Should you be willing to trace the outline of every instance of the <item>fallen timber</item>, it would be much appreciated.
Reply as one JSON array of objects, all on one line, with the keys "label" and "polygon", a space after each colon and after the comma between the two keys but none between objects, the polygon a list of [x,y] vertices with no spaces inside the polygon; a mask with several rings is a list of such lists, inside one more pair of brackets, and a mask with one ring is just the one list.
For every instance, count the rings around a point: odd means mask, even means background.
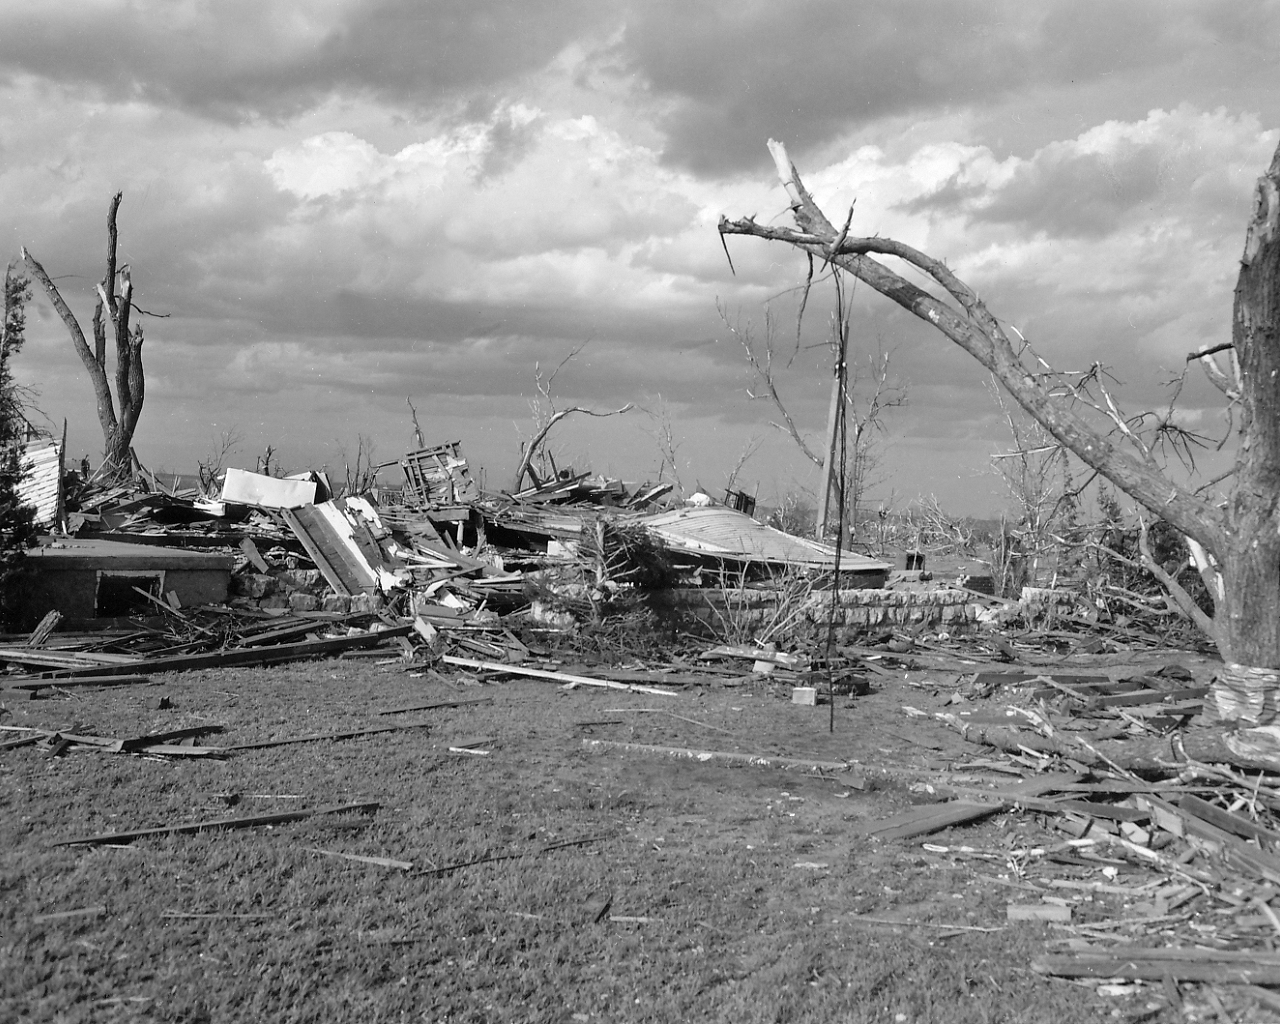
[{"label": "fallen timber", "polygon": [[[414,630],[412,625],[388,626],[382,630],[342,637],[303,641],[297,643],[227,650],[210,653],[139,659],[132,659],[127,663],[69,670],[65,674],[84,681],[89,678],[135,674],[140,667],[151,673],[209,668],[254,666],[306,659],[377,645],[386,639],[407,636]],[[51,672],[44,675],[45,679],[55,681],[64,673]]]}]

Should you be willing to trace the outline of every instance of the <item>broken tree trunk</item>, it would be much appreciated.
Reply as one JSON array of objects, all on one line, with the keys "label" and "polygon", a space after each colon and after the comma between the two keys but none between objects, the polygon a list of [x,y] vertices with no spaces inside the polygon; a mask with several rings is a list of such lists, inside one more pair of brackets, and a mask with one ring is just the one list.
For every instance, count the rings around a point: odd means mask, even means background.
[{"label": "broken tree trunk", "polygon": [[[1255,728],[1240,735],[1255,757],[1264,746],[1275,751],[1266,758],[1280,771],[1280,724],[1275,725],[1280,674],[1280,147],[1256,187],[1235,296],[1231,346],[1239,372],[1233,388],[1220,384],[1240,406],[1242,415],[1235,470],[1225,508],[1175,482],[1146,451],[1131,452],[1114,436],[1089,422],[1072,401],[1077,395],[1055,391],[1042,366],[1030,364],[1026,346],[1015,349],[1003,327],[970,287],[943,262],[893,239],[855,236],[837,230],[814,201],[780,143],[770,141],[770,147],[796,223],[794,228],[759,224],[752,218],[719,221],[721,235],[740,234],[782,241],[848,272],[930,324],[978,360],[1037,422],[1067,449],[1138,502],[1191,538],[1213,557],[1221,574],[1223,592],[1210,628],[1227,665],[1214,684],[1208,704],[1217,719]],[[940,299],[870,256],[895,256],[928,276],[950,298]],[[1225,376],[1208,354],[1194,353],[1214,380]]]},{"label": "broken tree trunk", "polygon": [[[44,267],[24,247],[21,254],[27,268],[44,289],[67,329],[74,349],[88,372],[95,396],[98,416],[104,439],[104,461],[100,473],[107,481],[128,478],[133,468],[132,441],[145,397],[145,381],[141,353],[143,329],[131,323],[133,290],[128,266],[117,266],[117,214],[123,193],[117,193],[111,198],[107,220],[108,242],[104,277],[97,287],[97,303],[93,316],[94,348],[90,349],[79,322]],[[115,348],[114,401],[107,369],[107,327],[104,321],[104,309],[109,320]]]}]

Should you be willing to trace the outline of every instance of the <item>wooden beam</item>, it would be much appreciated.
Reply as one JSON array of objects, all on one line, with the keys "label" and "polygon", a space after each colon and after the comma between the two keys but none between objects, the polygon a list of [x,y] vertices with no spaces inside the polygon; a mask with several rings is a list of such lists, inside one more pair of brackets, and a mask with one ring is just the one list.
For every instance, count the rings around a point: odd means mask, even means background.
[{"label": "wooden beam", "polygon": [[260,749],[310,742],[329,740],[338,740],[389,732],[430,727],[433,723],[426,721],[415,721],[391,725],[345,730],[234,745],[208,749],[226,752]]},{"label": "wooden beam", "polygon": [[196,833],[204,831],[233,829],[280,824],[304,819],[316,816],[350,812],[371,813],[380,807],[379,802],[363,802],[254,816],[217,819],[122,832],[90,835],[54,842],[52,846],[124,843],[149,836]]},{"label": "wooden beam", "polygon": [[90,686],[98,687],[148,683],[150,679],[149,675],[128,673],[112,676],[87,676],[80,674],[54,678],[32,677],[7,677],[4,681],[6,685],[16,689],[38,690],[51,687],[64,688],[72,688]]},{"label": "wooden beam", "polygon": [[[67,674],[80,678],[119,675],[143,667],[149,672],[180,671],[194,669],[268,664],[293,660],[300,660],[362,647],[374,646],[386,639],[407,635],[413,630],[411,625],[384,628],[377,632],[257,648],[237,648],[211,653],[142,659],[123,665],[104,665],[91,668],[80,668]],[[50,681],[60,678],[56,672],[46,675]]]},{"label": "wooden beam", "polygon": [[556,672],[531,668],[510,664],[483,661],[447,655],[440,658],[443,663],[460,667],[476,668],[501,673],[519,675],[565,683],[571,686],[583,685],[655,695],[676,696],[672,691]]},{"label": "wooden beam", "polygon": [[697,760],[718,760],[767,767],[800,768],[822,771],[849,771],[849,765],[842,762],[832,762],[780,756],[669,747],[599,739],[583,739],[584,748],[599,750],[614,750],[658,754]]},{"label": "wooden beam", "polygon": [[418,703],[385,709],[377,711],[377,715],[385,715],[446,708],[451,708],[491,702],[495,699],[491,696],[486,697],[468,698]]}]

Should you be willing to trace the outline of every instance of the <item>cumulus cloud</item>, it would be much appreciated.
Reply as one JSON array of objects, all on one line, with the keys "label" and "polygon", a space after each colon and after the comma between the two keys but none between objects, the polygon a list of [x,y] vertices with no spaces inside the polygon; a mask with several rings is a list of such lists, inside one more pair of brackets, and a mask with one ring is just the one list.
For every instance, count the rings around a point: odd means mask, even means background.
[{"label": "cumulus cloud", "polygon": [[[507,310],[509,320],[531,307],[594,303],[602,311],[654,305],[670,288],[670,274],[656,274],[630,259],[637,245],[686,233],[695,210],[689,180],[659,167],[654,152],[628,142],[590,117],[558,118],[519,105],[501,110],[492,118],[385,153],[350,133],[330,132],[277,150],[264,163],[277,187],[298,200],[287,226],[280,229],[278,242],[294,251],[312,278],[328,279],[355,292]],[[343,240],[338,254],[331,248],[334,239]]]},{"label": "cumulus cloud", "polygon": [[[547,364],[588,342],[563,378],[566,400],[611,405],[662,393],[706,478],[769,417],[744,397],[748,376],[715,306],[756,319],[771,298],[788,334],[806,263],[797,253],[753,239],[730,239],[731,272],[715,228],[720,213],[787,223],[786,197],[771,176],[764,139],[783,137],[820,203],[840,219],[856,197],[854,231],[897,237],[944,259],[1061,366],[1102,357],[1151,400],[1155,365],[1177,366],[1188,347],[1223,335],[1248,194],[1275,138],[1259,114],[1280,104],[1264,47],[1276,11],[1253,3],[1013,4],[911,0],[898,4],[806,0],[793,4],[492,3],[401,0],[146,5],[116,0],[64,4],[11,3],[0,14],[0,233],[42,258],[86,322],[101,265],[105,203],[122,188],[121,239],[144,305],[172,317],[148,322],[152,403],[139,440],[171,463],[214,422],[312,439],[339,422],[400,436],[406,392],[430,398],[423,425],[465,438],[480,463],[512,450],[535,360]],[[881,339],[915,387],[913,406],[897,415],[907,459],[936,470],[993,430],[979,367],[922,323],[862,289],[854,297],[859,343]],[[56,411],[88,405],[88,392],[54,311],[38,298],[20,373],[42,382]],[[804,429],[821,430],[830,371],[822,344],[830,292],[818,289],[787,388]],[[642,459],[643,431],[613,420],[574,444],[607,437],[619,460]],[[784,437],[758,472],[782,480],[794,474]],[[94,447],[91,407],[82,443]]]}]

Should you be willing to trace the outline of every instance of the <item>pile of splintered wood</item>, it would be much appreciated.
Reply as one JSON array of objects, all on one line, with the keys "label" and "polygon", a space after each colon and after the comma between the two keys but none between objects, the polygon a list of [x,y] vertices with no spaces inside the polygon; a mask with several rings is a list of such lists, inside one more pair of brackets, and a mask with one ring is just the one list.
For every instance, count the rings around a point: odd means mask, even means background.
[{"label": "pile of splintered wood", "polygon": [[[1280,983],[1280,778],[1240,762],[1200,716],[1214,663],[1185,650],[1065,657],[1047,643],[1037,651],[1024,637],[1018,648],[973,640],[926,644],[904,637],[879,646],[882,667],[923,671],[930,680],[912,685],[951,695],[942,709],[927,713],[907,704],[903,709],[914,721],[954,730],[974,747],[973,758],[941,764],[927,787],[939,800],[865,826],[864,833],[884,841],[920,842],[924,851],[978,868],[985,880],[1009,891],[1008,921],[1044,921],[1059,934],[1032,966],[1042,973],[1121,988],[1155,983],[1169,1004],[1181,1005],[1184,984],[1232,986],[1232,997],[1280,1010],[1280,997],[1267,989]],[[1034,819],[1049,839],[1026,844],[1005,828],[1005,842],[986,847],[923,838],[998,814]]]}]

